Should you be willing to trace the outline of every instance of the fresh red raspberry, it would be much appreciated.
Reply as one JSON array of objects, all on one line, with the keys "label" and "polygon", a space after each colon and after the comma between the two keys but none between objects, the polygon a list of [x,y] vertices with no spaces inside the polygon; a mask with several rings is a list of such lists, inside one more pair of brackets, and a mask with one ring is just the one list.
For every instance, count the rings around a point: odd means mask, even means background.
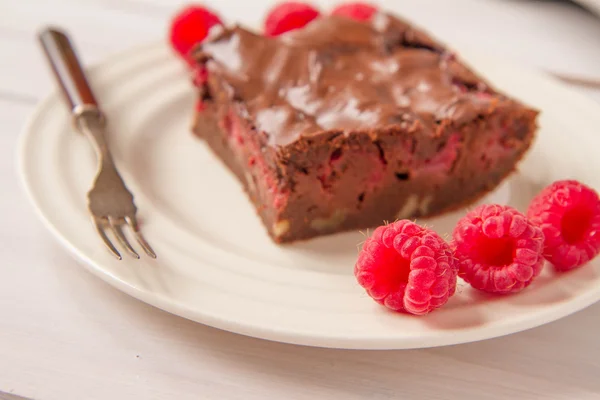
[{"label": "fresh red raspberry", "polygon": [[491,204],[479,206],[469,213],[458,222],[453,232],[453,239],[451,246],[459,264],[459,276],[475,288],[486,292],[503,294],[518,292],[528,286],[541,272],[544,262],[542,254],[543,246],[543,234],[540,228],[527,219],[525,215],[513,208],[508,206]]},{"label": "fresh red raspberry", "polygon": [[290,2],[284,2],[271,9],[266,18],[264,30],[267,36],[277,36],[283,33],[304,27],[304,26],[320,15],[319,11],[310,5],[305,3],[292,1]]},{"label": "fresh red raspberry", "polygon": [[172,46],[184,59],[188,60],[190,50],[195,44],[204,40],[213,26],[222,24],[220,17],[212,11],[204,7],[196,5],[189,5],[178,12],[175,16],[171,23],[169,38]]},{"label": "fresh red raspberry", "polygon": [[564,180],[555,182],[540,192],[532,201],[528,210],[528,216],[535,223],[539,225],[545,237],[543,256],[560,271],[570,270],[583,265],[599,254],[600,250],[600,202],[598,194],[592,189],[574,180]]},{"label": "fresh red raspberry", "polygon": [[331,13],[333,15],[341,16],[350,18],[359,21],[369,21],[372,17],[378,10],[376,7],[370,4],[361,2],[355,2],[343,4],[335,8]]},{"label": "fresh red raspberry", "polygon": [[426,314],[444,305],[455,292],[458,269],[448,244],[436,233],[407,220],[401,220],[391,224],[378,227],[370,238],[366,240],[360,253],[354,271],[357,281],[375,301],[394,311],[400,311],[418,315]]}]

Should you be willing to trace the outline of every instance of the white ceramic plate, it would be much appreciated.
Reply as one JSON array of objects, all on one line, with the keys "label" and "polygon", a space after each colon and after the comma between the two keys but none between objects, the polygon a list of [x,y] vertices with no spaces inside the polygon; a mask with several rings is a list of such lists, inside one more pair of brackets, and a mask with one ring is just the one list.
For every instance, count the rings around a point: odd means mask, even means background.
[{"label": "white ceramic plate", "polygon": [[[555,275],[549,269],[527,290],[511,297],[489,297],[475,292],[461,282],[457,295],[442,309],[424,318],[391,313],[374,303],[355,282],[352,272],[358,244],[365,238],[359,233],[341,234],[288,246],[277,246],[271,242],[237,181],[189,130],[194,100],[193,90],[179,61],[162,45],[152,45],[108,60],[90,70],[91,81],[110,119],[111,130],[109,140],[122,174],[135,194],[145,235],[158,253],[158,260],[124,258],[120,263],[107,252],[91,226],[84,200],[94,174],[95,159],[87,140],[71,131],[69,116],[61,99],[54,94],[40,105],[23,133],[20,149],[20,172],[30,200],[49,229],[90,271],[121,290],[145,302],[191,320],[238,333],[266,339],[315,346],[370,349],[413,348],[445,345],[486,339],[527,329],[555,320],[590,305],[600,298],[600,263],[563,275]],[[556,179],[574,177],[600,188],[600,159],[597,155],[600,107],[546,77],[486,57],[470,55],[469,61],[503,88],[543,110],[538,141],[518,173],[485,200],[508,203],[523,209],[534,191]],[[450,232],[461,212],[426,222],[442,233]]]}]

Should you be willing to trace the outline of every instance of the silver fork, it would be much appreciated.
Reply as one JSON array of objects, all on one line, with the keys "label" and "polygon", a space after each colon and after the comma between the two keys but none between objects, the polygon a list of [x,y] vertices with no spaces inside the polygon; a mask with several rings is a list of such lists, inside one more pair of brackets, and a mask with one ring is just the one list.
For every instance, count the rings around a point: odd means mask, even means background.
[{"label": "silver fork", "polygon": [[70,107],[75,128],[91,141],[98,159],[98,171],[93,185],[88,194],[88,208],[92,216],[92,222],[104,243],[113,255],[121,260],[121,255],[106,233],[108,229],[124,249],[134,257],[140,259],[139,255],[129,242],[122,228],[125,224],[129,226],[139,244],[149,257],[156,258],[156,254],[142,235],[136,217],[137,211],[133,197],[117,170],[105,139],[106,119],[99,106],[91,89],[68,36],[63,32],[55,28],[46,28],[39,33],[39,40],[57,81]]}]

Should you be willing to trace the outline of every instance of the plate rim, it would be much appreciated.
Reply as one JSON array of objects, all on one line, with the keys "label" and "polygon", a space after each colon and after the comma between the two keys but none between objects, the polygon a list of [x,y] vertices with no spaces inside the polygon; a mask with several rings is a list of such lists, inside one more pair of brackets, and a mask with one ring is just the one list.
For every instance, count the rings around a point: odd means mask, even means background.
[{"label": "plate rim", "polygon": [[[27,156],[25,150],[36,122],[51,104],[62,101],[60,91],[56,87],[35,106],[19,134],[17,145],[17,170],[19,177],[19,182],[36,214],[43,224],[63,247],[90,272],[111,286],[142,302],[180,317],[219,329],[247,336],[273,341],[292,344],[327,348],[377,350],[428,348],[473,342],[500,337],[527,330],[561,319],[600,301],[600,290],[590,292],[585,296],[578,296],[566,302],[544,309],[525,321],[512,321],[496,327],[491,335],[485,330],[478,329],[465,331],[458,339],[447,335],[424,344],[417,339],[409,340],[405,338],[401,342],[378,338],[346,338],[332,338],[315,335],[302,334],[255,325],[242,325],[227,319],[220,319],[210,315],[200,313],[188,307],[183,307],[178,303],[159,294],[144,291],[112,275],[74,246],[46,216],[33,192],[26,164]],[[93,74],[95,70],[101,69],[115,61],[124,57],[131,58],[148,51],[164,50],[167,46],[161,41],[154,41],[113,53],[86,67],[86,72]],[[582,100],[595,105],[592,100],[562,84],[543,72],[513,63],[508,64],[528,72],[534,72],[561,89],[567,89]],[[497,58],[478,50],[474,53],[494,60]]]}]

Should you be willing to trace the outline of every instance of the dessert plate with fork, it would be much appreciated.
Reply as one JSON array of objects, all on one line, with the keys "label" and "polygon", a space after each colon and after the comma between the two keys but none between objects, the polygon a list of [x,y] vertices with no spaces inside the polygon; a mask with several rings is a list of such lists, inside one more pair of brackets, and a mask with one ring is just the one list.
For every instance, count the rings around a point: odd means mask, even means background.
[{"label": "dessert plate with fork", "polygon": [[[66,107],[61,92],[52,93],[37,108],[23,132],[19,145],[20,175],[31,204],[52,235],[90,272],[135,298],[182,317],[225,330],[269,340],[321,347],[364,349],[398,349],[432,347],[488,339],[535,327],[574,313],[600,299],[600,261],[596,261],[585,267],[559,276],[548,268],[527,290],[509,297],[492,297],[478,293],[462,282],[447,305],[424,318],[389,312],[372,301],[354,279],[353,268],[364,234],[355,231],[287,245],[272,243],[237,180],[189,130],[195,97],[185,68],[164,43],[157,43],[131,50],[108,59],[86,70],[88,81],[107,121],[100,129],[106,146],[96,140],[95,153],[86,136],[74,133],[72,111],[79,103]],[[485,55],[463,51],[463,57],[482,74],[514,96],[541,110],[540,128],[535,145],[512,176],[480,202],[506,203],[523,210],[535,193],[552,181],[572,177],[600,189],[597,128],[600,124],[600,106],[547,76]],[[120,190],[127,208],[98,211],[90,223],[94,207],[85,200],[97,175],[98,159],[107,149],[133,200]],[[423,221],[443,235],[450,232],[464,210]],[[66,91],[73,90],[81,95],[81,88],[65,87]],[[82,106],[89,106],[85,96],[80,96]]]}]

